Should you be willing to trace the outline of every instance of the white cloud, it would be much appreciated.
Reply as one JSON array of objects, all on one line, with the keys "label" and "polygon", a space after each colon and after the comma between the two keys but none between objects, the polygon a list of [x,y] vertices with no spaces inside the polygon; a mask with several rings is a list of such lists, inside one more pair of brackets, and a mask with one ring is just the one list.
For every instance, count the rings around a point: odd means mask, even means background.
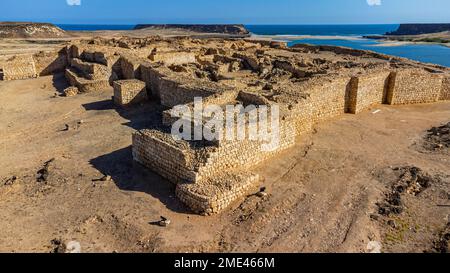
[{"label": "white cloud", "polygon": [[370,6],[380,6],[382,5],[382,1],[380,0],[367,0],[367,4]]},{"label": "white cloud", "polygon": [[66,0],[67,4],[67,5],[72,6],[80,6],[81,4],[81,0]]}]

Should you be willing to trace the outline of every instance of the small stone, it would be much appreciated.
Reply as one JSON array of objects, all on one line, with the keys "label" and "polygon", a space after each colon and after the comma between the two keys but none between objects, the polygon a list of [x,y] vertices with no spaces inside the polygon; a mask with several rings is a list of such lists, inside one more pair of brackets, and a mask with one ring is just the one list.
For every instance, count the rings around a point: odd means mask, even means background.
[{"label": "small stone", "polygon": [[170,225],[171,221],[168,219],[162,216],[161,215],[161,220],[157,223],[162,227],[166,227]]},{"label": "small stone", "polygon": [[264,198],[268,196],[268,193],[266,192],[259,192],[255,195],[257,195],[257,197]]},{"label": "small stone", "polygon": [[375,253],[373,254],[381,253],[382,247],[381,243],[377,241],[370,241],[367,246],[366,248],[369,253]]},{"label": "small stone", "polygon": [[387,223],[390,227],[395,228],[393,229],[397,228],[397,226],[396,221],[392,220],[389,220]]},{"label": "small stone", "polygon": [[67,243],[65,253],[76,254],[81,253],[81,244],[79,242],[75,241],[71,241]]},{"label": "small stone", "polygon": [[12,176],[11,178],[7,179],[4,183],[5,186],[10,186],[14,184],[16,182],[17,178],[16,176]]},{"label": "small stone", "polygon": [[69,87],[64,90],[64,93],[66,97],[71,97],[77,95],[79,92],[78,88],[73,86]]},{"label": "small stone", "polygon": [[112,177],[108,175],[103,176],[102,178],[98,179],[93,179],[92,182],[100,182],[98,181],[102,182],[111,181],[112,179]]}]

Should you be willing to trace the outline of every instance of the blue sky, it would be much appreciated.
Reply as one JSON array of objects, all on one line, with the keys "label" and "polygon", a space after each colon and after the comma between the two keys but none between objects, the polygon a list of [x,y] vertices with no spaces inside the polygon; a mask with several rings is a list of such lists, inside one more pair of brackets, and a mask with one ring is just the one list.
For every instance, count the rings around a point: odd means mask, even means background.
[{"label": "blue sky", "polygon": [[403,23],[450,22],[450,0],[444,0],[125,0],[0,0],[0,21],[36,21],[57,23],[122,24],[147,23],[233,23],[256,24],[375,24]]}]

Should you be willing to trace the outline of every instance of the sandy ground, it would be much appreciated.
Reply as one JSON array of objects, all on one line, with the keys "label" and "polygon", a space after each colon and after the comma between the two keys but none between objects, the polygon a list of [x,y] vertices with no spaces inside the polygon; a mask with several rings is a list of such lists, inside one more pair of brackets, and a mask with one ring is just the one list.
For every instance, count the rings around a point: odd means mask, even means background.
[{"label": "sandy ground", "polygon": [[[300,137],[298,145],[255,169],[264,178],[260,185],[268,188],[269,196],[263,199],[253,196],[241,201],[224,213],[209,218],[192,214],[174,197],[174,186],[157,175],[132,161],[131,150],[131,134],[134,130],[147,127],[158,118],[162,109],[153,102],[128,110],[115,108],[111,100],[112,90],[102,93],[81,95],[69,98],[56,96],[66,85],[61,74],[54,77],[0,83],[0,208],[0,252],[50,252],[56,249],[55,239],[65,243],[76,241],[80,243],[83,252],[365,252],[370,241],[381,242],[383,252],[421,252],[430,250],[449,220],[450,208],[450,154],[445,152],[426,152],[421,147],[421,141],[427,129],[450,121],[450,102],[410,106],[378,106],[357,116],[346,115],[318,126],[313,133]],[[401,215],[387,216],[379,215],[376,203],[383,201],[390,190],[391,181],[396,179],[392,169],[397,166],[415,166],[441,179],[432,182],[431,186],[418,195],[404,197],[404,211]],[[165,228],[153,224],[161,215],[171,219],[171,225]],[[50,159],[46,181],[37,182],[38,173]],[[94,181],[110,174],[112,181]]]}]

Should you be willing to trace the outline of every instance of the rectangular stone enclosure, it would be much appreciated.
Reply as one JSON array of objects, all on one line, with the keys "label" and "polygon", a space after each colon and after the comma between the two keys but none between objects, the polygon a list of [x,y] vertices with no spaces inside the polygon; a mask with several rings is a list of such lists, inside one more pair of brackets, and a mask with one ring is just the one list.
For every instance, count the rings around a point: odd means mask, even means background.
[{"label": "rectangular stone enclosure", "polygon": [[114,101],[117,105],[121,106],[125,106],[142,102],[148,99],[147,91],[145,82],[133,79],[134,80],[120,80],[114,82]]}]

